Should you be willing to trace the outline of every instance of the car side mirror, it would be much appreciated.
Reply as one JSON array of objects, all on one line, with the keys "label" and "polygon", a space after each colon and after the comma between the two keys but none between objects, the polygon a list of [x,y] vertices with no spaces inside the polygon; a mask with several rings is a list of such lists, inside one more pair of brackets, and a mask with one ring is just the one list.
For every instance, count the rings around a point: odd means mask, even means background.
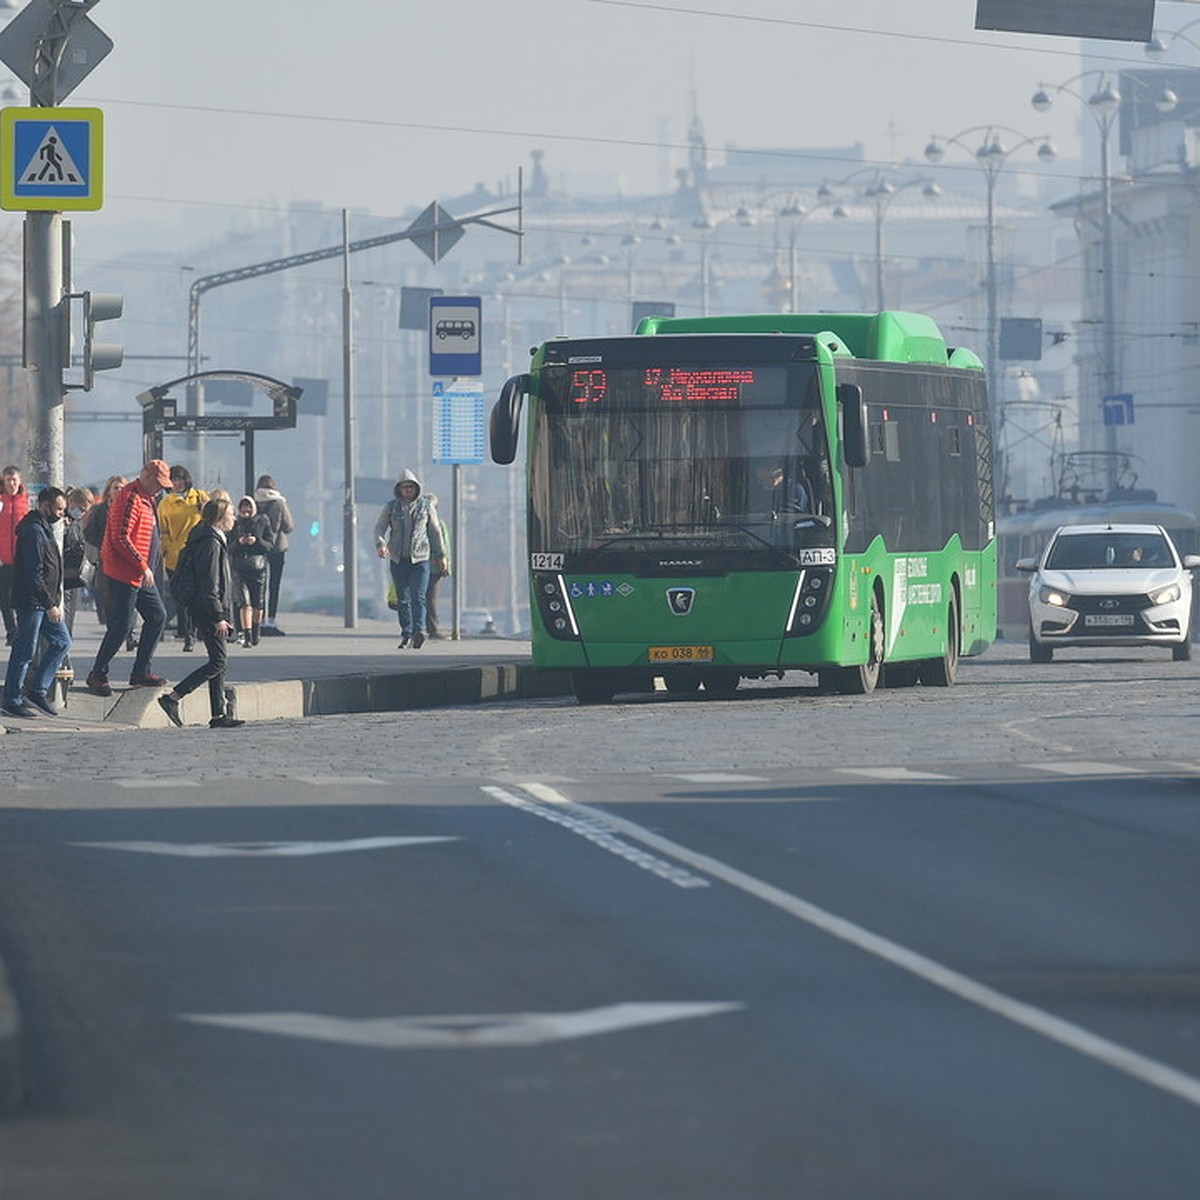
[{"label": "car side mirror", "polygon": [[1192,570],[1200,568],[1200,555],[1190,554],[1183,556],[1182,562],[1185,569]]},{"label": "car side mirror", "polygon": [[[1017,559],[1015,566],[1018,571],[1029,573],[1034,572],[1037,568],[1037,559],[1030,557]],[[1200,564],[1200,555],[1197,559],[1198,566]]]}]

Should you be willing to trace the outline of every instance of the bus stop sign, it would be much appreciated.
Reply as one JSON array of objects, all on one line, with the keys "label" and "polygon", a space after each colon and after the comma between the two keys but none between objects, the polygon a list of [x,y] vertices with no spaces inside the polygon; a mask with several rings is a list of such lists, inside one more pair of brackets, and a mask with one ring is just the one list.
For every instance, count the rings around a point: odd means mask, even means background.
[{"label": "bus stop sign", "polygon": [[431,376],[482,376],[482,331],[481,298],[477,296],[431,296],[429,300],[429,372]]}]

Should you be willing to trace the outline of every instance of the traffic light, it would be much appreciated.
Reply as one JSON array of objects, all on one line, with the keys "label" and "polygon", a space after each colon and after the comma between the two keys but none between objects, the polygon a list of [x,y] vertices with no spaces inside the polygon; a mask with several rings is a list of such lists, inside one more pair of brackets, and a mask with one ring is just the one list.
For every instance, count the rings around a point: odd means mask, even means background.
[{"label": "traffic light", "polygon": [[96,342],[95,337],[95,327],[98,322],[112,320],[122,317],[124,297],[120,294],[93,293],[85,290],[83,297],[84,346],[83,351],[83,390],[92,390],[96,371],[120,368],[123,364],[124,346],[120,344]]}]

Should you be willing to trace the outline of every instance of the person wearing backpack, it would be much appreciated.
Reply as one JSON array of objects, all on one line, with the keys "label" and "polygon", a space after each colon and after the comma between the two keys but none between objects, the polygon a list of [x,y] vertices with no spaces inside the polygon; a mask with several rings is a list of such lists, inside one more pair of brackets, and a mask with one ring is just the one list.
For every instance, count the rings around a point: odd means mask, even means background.
[{"label": "person wearing backpack", "polygon": [[265,474],[259,477],[254,495],[260,513],[267,516],[273,538],[272,547],[267,555],[268,567],[268,588],[266,614],[261,624],[261,635],[266,636],[283,636],[285,631],[279,628],[276,622],[281,580],[285,563],[285,558],[289,545],[288,535],[294,531],[294,522],[286,498],[278,489],[272,476]]},{"label": "person wearing backpack", "polygon": [[[158,503],[157,510],[163,558],[168,584],[177,564],[179,556],[192,529],[200,522],[203,506],[209,498],[209,494],[194,487],[190,473],[185,466],[175,464],[170,467],[171,490],[164,493]],[[183,642],[182,651],[187,652],[194,650],[194,632],[186,608],[176,610],[176,632]]]},{"label": "person wearing backpack", "polygon": [[157,700],[172,724],[182,727],[181,700],[204,684],[208,683],[210,703],[210,728],[226,729],[239,727],[245,723],[228,713],[225,696],[225,679],[228,639],[232,631],[232,588],[227,538],[234,526],[235,518],[231,502],[223,497],[209,500],[203,506],[200,522],[193,527],[177,561],[172,583],[172,594],[179,607],[187,609],[195,630],[204,643],[209,658]]}]

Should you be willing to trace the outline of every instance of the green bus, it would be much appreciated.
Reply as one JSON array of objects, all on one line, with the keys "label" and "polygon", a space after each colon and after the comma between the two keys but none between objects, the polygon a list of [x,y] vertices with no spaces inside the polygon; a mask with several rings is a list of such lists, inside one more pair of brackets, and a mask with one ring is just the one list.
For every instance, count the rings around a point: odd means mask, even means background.
[{"label": "green bus", "polygon": [[631,336],[552,339],[534,351],[530,372],[508,380],[490,416],[491,458],[502,465],[516,461],[525,398],[532,656],[537,669],[569,670],[580,703],[607,703],[619,692],[651,690],[659,677],[669,691],[730,696],[743,678],[769,678],[796,670],[815,673],[822,690],[862,694],[884,686],[951,685],[961,656],[980,654],[996,636],[996,563],[990,433],[984,371],[973,351],[949,347],[932,319],[903,311],[873,314],[759,315],[701,318],[646,318]]}]

